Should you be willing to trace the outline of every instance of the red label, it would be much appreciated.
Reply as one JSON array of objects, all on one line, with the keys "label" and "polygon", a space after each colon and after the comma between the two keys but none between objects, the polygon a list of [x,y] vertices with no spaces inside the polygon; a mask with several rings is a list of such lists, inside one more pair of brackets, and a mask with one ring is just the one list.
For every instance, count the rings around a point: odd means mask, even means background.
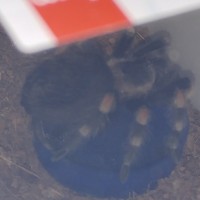
[{"label": "red label", "polygon": [[113,2],[112,0],[65,0],[55,3],[47,4],[43,6],[39,6],[32,3],[37,11],[42,17],[48,25],[49,27],[61,43],[68,41],[90,36],[92,36],[103,33],[103,32],[116,30],[120,28],[129,26],[131,24],[125,16]]}]

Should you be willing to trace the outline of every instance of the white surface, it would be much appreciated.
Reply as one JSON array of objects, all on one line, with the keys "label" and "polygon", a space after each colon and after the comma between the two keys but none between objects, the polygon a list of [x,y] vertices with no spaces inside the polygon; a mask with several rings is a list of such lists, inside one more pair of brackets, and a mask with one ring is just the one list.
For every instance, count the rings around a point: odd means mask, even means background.
[{"label": "white surface", "polygon": [[[39,15],[35,9],[31,6],[29,0],[0,0],[0,18],[1,22],[14,42],[20,50],[27,53],[31,53],[50,48],[56,46],[58,42],[56,38],[47,25]],[[200,6],[200,0],[113,0],[121,9],[126,16],[135,24],[140,24],[155,20],[180,13],[199,8]],[[32,2],[48,3],[50,2],[65,1],[63,0],[32,0]]]},{"label": "white surface", "polygon": [[30,53],[35,52],[39,50],[50,48],[56,45],[57,41],[53,34],[37,13],[30,5],[28,1],[24,0],[0,0],[0,16],[1,22],[14,42],[20,50],[26,53]]},{"label": "white surface", "polygon": [[114,0],[115,3],[121,8],[123,12],[130,20],[132,22],[137,25],[160,19],[186,12],[200,8],[200,0]]}]

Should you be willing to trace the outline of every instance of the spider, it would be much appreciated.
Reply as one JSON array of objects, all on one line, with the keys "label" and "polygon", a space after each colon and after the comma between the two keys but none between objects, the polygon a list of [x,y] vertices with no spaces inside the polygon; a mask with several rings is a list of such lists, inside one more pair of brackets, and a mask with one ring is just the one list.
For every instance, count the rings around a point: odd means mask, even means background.
[{"label": "spider", "polygon": [[[87,41],[71,45],[64,51],[54,57],[40,63],[26,79],[22,92],[22,99],[21,103],[32,119],[32,125],[36,138],[52,153],[52,161],[57,162],[60,160],[70,159],[75,162],[84,163],[85,161],[78,160],[76,155],[78,154],[98,137],[104,137],[102,144],[106,143],[106,137],[109,137],[109,132],[104,133],[106,128],[112,123],[116,114],[125,112],[129,117],[129,121],[127,127],[127,134],[120,133],[122,139],[119,156],[121,160],[119,166],[116,167],[121,183],[125,184],[129,178],[131,171],[135,168],[140,167],[140,162],[145,163],[141,158],[141,152],[150,139],[150,126],[153,116],[152,107],[157,106],[161,108],[170,105],[170,109],[173,109],[173,115],[170,117],[169,124],[171,132],[161,141],[162,145],[160,152],[153,153],[161,157],[166,154],[170,155],[176,163],[179,158],[179,146],[183,131],[187,123],[187,117],[186,110],[192,86],[192,76],[189,71],[185,71],[176,64],[171,61],[168,55],[168,48],[170,44],[170,36],[167,32],[162,31],[142,37],[137,31],[130,29],[115,34],[116,37],[110,36],[97,39],[91,39]],[[105,168],[108,166],[102,161],[100,165]],[[110,163],[112,158],[108,158]],[[115,138],[112,139],[114,144]]]}]

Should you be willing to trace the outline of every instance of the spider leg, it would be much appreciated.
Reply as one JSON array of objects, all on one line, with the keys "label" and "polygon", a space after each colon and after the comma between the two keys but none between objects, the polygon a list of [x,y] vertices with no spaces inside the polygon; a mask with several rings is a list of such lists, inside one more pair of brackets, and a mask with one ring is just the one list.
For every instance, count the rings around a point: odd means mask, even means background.
[{"label": "spider leg", "polygon": [[107,95],[106,93],[100,103],[99,107],[99,111],[104,114],[107,114],[114,110],[114,109],[116,105],[116,101],[114,95],[111,93],[107,93]]},{"label": "spider leg", "polygon": [[81,144],[83,144],[88,141],[92,134],[93,134],[91,128],[87,125],[83,125],[83,126],[79,128],[78,133],[70,140],[70,144],[69,142],[62,148],[53,153],[52,161],[57,161],[67,156],[79,147],[80,147]]},{"label": "spider leg", "polygon": [[126,181],[128,178],[131,168],[134,164],[136,157],[137,159],[137,154],[144,142],[146,137],[147,131],[147,125],[150,117],[148,108],[144,106],[140,107],[135,116],[136,124],[132,127],[129,135],[128,146],[126,151],[124,157],[121,168],[120,173],[120,179],[122,183],[126,182]]},{"label": "spider leg", "polygon": [[63,158],[76,151],[80,147],[84,144],[88,142],[91,137],[95,137],[105,126],[109,119],[109,113],[113,111],[115,107],[116,102],[114,94],[112,92],[108,92],[103,95],[100,95],[96,101],[96,97],[90,96],[92,102],[97,101],[89,107],[85,106],[87,100],[83,100],[76,108],[76,111],[73,112],[68,106],[66,110],[64,108],[58,111],[57,115],[54,109],[53,116],[51,112],[47,112],[44,116],[40,116],[45,120],[36,121],[33,125],[35,134],[38,139],[43,143],[45,147],[51,151],[53,155],[52,160],[57,161]]},{"label": "spider leg", "polygon": [[173,159],[175,163],[177,163],[179,159],[177,158],[179,158],[177,150],[179,145],[180,137],[182,132],[185,127],[186,121],[187,119],[185,115],[185,109],[187,108],[182,107],[184,108],[180,108],[176,109],[175,114],[174,122],[172,126],[173,126],[173,130],[171,135],[168,139],[167,144],[167,146]]},{"label": "spider leg", "polygon": [[189,100],[190,94],[192,88],[191,81],[186,77],[181,79],[177,82],[178,89],[176,89],[175,94],[172,101],[173,105],[175,111],[173,120],[172,124],[172,128],[173,130],[172,134],[169,138],[167,143],[167,147],[169,150],[174,160],[174,162],[178,162],[178,154],[177,150],[179,145],[179,139],[183,130],[185,127],[186,122],[187,118],[185,114],[185,113],[187,109],[187,105]]},{"label": "spider leg", "polygon": [[[109,119],[108,114],[114,110],[115,106],[116,103],[114,94],[110,93],[106,93],[102,98],[99,104],[98,110],[92,109],[95,113],[91,116],[96,116],[97,118],[98,119],[93,119],[89,116],[85,116],[85,121],[79,128],[74,131],[73,132],[73,137],[65,138],[63,140],[63,146],[53,154],[53,158],[52,159],[53,161],[57,161],[67,156],[71,153],[72,153],[88,141],[91,137],[95,137],[105,125]],[[89,108],[84,108],[86,109],[84,113],[88,113],[87,112]],[[67,135],[69,134],[65,134],[63,135]]]},{"label": "spider leg", "polygon": [[185,112],[187,108],[187,103],[188,99],[187,98],[187,94],[185,91],[178,89],[175,94],[173,102],[174,106],[173,106],[175,111],[173,121],[171,125],[173,130],[171,135],[168,139],[167,143],[167,147],[175,163],[179,162],[178,161],[178,154],[177,150],[178,148],[181,135],[182,132],[185,127],[186,121],[187,119],[185,115]]},{"label": "spider leg", "polygon": [[133,43],[135,39],[135,33],[134,35],[133,31],[123,31],[120,38],[117,41],[114,48],[112,56],[115,58],[120,58],[124,57],[127,52],[127,51],[131,46]]},{"label": "spider leg", "polygon": [[91,138],[91,137],[95,137],[104,126],[105,126],[106,122],[107,119],[104,117],[105,118],[104,123],[99,126],[94,128],[88,124],[85,124],[78,128],[77,132],[73,133],[73,137],[69,138],[64,138],[63,144],[62,144],[61,148],[56,151],[53,152],[52,162],[53,161],[57,161],[63,158],[68,156],[72,153],[73,153],[80,147],[88,142]]},{"label": "spider leg", "polygon": [[166,47],[169,45],[170,41],[170,37],[168,32],[164,31],[160,31],[148,37],[144,37],[146,38],[140,42],[136,47],[135,46],[131,52],[130,50],[130,57],[132,57],[136,58],[145,56],[149,53],[156,51],[162,50],[166,51]]}]

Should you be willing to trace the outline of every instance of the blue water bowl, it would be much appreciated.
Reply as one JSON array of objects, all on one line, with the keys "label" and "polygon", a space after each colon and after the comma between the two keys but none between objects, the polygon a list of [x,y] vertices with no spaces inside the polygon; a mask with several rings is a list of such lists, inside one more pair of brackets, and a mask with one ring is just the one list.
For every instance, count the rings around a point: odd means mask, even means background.
[{"label": "blue water bowl", "polygon": [[[144,193],[148,189],[154,189],[156,186],[159,179],[169,176],[171,172],[175,167],[176,163],[170,152],[166,147],[167,142],[173,131],[172,130],[171,122],[175,112],[172,107],[168,106],[164,107],[154,106],[151,108],[151,119],[149,123],[147,136],[145,144],[142,146],[138,154],[127,181],[123,184],[118,177],[124,154],[131,121],[133,119],[131,114],[125,108],[119,108],[111,117],[110,121],[104,130],[103,130],[95,137],[90,139],[90,141],[86,144],[77,149],[74,153],[67,158],[54,162],[51,160],[52,154],[36,139],[34,140],[34,144],[39,160],[50,175],[63,185],[74,190],[82,195],[89,195],[97,197],[108,198],[110,197],[121,198],[127,197],[130,192],[134,192],[140,194]],[[178,158],[180,159],[188,133],[189,127],[187,112],[185,112],[186,122],[185,127],[180,135],[179,144],[177,151]]]}]

